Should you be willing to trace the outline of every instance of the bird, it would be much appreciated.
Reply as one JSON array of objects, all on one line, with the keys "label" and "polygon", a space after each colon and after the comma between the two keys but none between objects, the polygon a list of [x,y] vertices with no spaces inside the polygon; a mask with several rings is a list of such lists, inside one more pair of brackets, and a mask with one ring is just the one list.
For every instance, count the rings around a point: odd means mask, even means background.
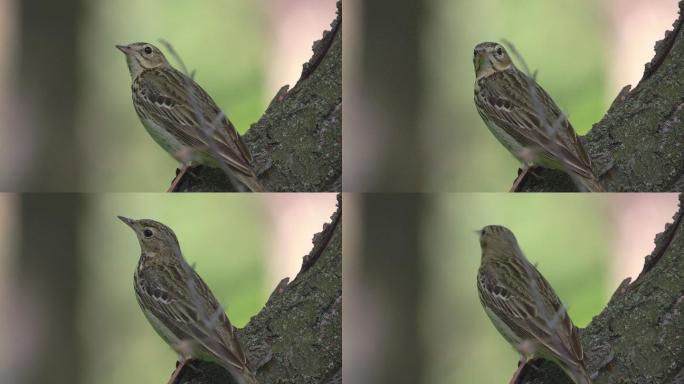
[{"label": "bird", "polygon": [[559,365],[576,384],[591,384],[591,379],[587,373],[584,363],[584,357],[578,331],[553,288],[538,270],[524,256],[512,231],[505,227],[497,225],[488,225],[478,232],[482,252],[480,265],[477,275],[477,286],[480,301],[486,313],[499,333],[520,353],[520,364],[510,383],[517,383],[524,368],[530,361],[541,358],[552,361]]},{"label": "bird", "polygon": [[168,191],[174,191],[183,176],[191,166],[198,164],[221,168],[251,191],[259,192],[264,190],[252,167],[252,156],[233,125],[226,117],[206,91],[190,77],[172,67],[161,51],[153,45],[145,42],[140,42],[115,46],[125,54],[132,82],[131,90],[134,107],[143,125],[155,141],[183,166]]},{"label": "bird", "polygon": [[474,99],[477,111],[491,132],[523,165],[523,172],[514,185],[514,190],[530,167],[537,166],[561,170],[569,174],[581,189],[592,192],[601,192],[605,189],[592,170],[591,160],[571,124],[547,92],[534,80],[518,69],[503,46],[495,42],[482,42],[475,46],[473,59],[476,77],[474,85]]},{"label": "bird", "polygon": [[223,309],[207,285],[183,257],[176,235],[169,227],[159,222],[149,219],[136,220],[121,216],[117,217],[134,231],[140,244],[141,252],[134,276],[134,290],[137,301],[148,321],[159,335],[179,356],[179,363],[168,383],[176,383],[184,366],[194,360],[200,360],[214,362],[225,368],[240,384],[258,384],[255,374],[251,369],[234,329]]}]

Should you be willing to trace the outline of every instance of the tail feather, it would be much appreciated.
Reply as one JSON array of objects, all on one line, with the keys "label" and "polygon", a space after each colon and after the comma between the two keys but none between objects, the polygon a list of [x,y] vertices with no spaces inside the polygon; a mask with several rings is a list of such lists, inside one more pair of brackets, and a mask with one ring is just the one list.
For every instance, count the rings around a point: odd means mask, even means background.
[{"label": "tail feather", "polygon": [[603,186],[597,178],[592,174],[591,177],[583,177],[579,175],[573,178],[588,192],[606,192]]},{"label": "tail feather", "polygon": [[584,368],[582,364],[578,366],[566,367],[566,372],[573,380],[575,384],[592,384],[592,381],[588,374]]},{"label": "tail feather", "polygon": [[240,182],[252,192],[265,192],[263,185],[259,182],[258,178],[253,174],[249,176],[239,173],[237,175]]}]

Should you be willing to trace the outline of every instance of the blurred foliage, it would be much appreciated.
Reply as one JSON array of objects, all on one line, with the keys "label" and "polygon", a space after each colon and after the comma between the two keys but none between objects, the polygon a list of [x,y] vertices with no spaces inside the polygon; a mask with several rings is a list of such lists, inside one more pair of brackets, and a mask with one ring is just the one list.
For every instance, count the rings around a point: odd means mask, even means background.
[{"label": "blurred foliage", "polygon": [[[86,340],[85,351],[89,361],[84,362],[84,382],[111,383],[135,382],[150,383],[168,377],[174,369],[175,353],[158,337],[143,315],[133,293],[133,275],[140,253],[140,248],[134,233],[115,217],[120,215],[138,219],[151,218],[168,225],[176,233],[186,260],[195,267],[221,303],[226,305],[226,312],[235,326],[243,327],[263,306],[269,294],[263,284],[265,271],[264,248],[268,224],[266,212],[258,200],[245,195],[224,195],[198,194],[178,196],[155,194],[109,194],[91,198],[90,214],[84,220],[82,231],[82,245],[85,257],[81,321],[82,339]],[[145,369],[132,369],[139,366],[145,361]]]},{"label": "blurred foliage", "polygon": [[610,253],[611,226],[607,197],[582,195],[541,194],[523,195],[485,194],[446,194],[433,201],[432,214],[425,224],[426,232],[425,268],[426,284],[423,318],[425,322],[422,331],[425,349],[428,353],[425,383],[495,383],[508,382],[517,365],[519,355],[498,333],[481,307],[475,283],[481,253],[478,238],[474,232],[486,225],[497,224],[506,226],[514,232],[525,255],[545,276],[568,309],[571,317],[578,327],[585,327],[594,315],[598,314],[608,301],[607,264]]},{"label": "blurred foliage", "polygon": [[196,70],[195,79],[214,99],[241,133],[245,131],[261,116],[272,96],[264,94],[265,76],[269,47],[268,3],[262,0],[252,1],[233,1],[207,0],[190,2],[178,0],[163,1],[102,0],[88,2],[82,35],[83,71],[86,85],[82,90],[81,114],[82,144],[86,149],[88,176],[84,190],[101,191],[161,191],[170,184],[176,162],[151,139],[139,121],[132,104],[130,92],[131,81],[123,54],[114,45],[142,41],[149,42],[159,46],[175,68],[181,68],[158,41],[162,38],[170,42],[183,60],[189,71]]},{"label": "blurred foliage", "polygon": [[[569,118],[578,133],[584,135],[608,108],[610,95],[605,95],[607,62],[606,20],[603,16],[602,3],[590,0],[581,0],[570,2],[552,2],[541,0],[514,2],[502,0],[485,0],[475,2],[432,0],[426,29],[424,53],[425,63],[424,71],[425,87],[423,131],[431,159],[431,179],[426,189],[446,191],[505,191],[510,188],[519,164],[489,132],[477,112],[473,102],[474,71],[472,64],[472,49],[479,42],[508,40],[517,48],[533,73],[537,69],[537,81],[546,89]],[[513,58],[520,69],[523,65]]]}]

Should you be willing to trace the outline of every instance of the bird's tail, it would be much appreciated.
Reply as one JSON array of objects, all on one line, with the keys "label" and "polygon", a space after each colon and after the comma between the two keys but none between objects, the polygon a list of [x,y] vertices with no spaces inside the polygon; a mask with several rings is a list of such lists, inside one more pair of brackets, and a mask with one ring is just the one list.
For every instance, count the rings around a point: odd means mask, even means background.
[{"label": "bird's tail", "polygon": [[577,186],[581,189],[582,192],[605,192],[606,190],[596,176],[591,172],[591,168],[585,172],[580,173],[574,172],[568,172]]},{"label": "bird's tail", "polygon": [[241,372],[239,376],[235,378],[237,379],[239,384],[259,384],[254,373],[248,369],[245,369],[245,370]]},{"label": "bird's tail", "polygon": [[567,366],[563,367],[565,371],[573,380],[575,384],[592,384],[592,381],[589,375],[586,371],[583,365],[574,365],[572,366]]},{"label": "bird's tail", "polygon": [[252,192],[264,192],[265,190],[263,186],[259,181],[257,177],[253,173],[250,175],[245,175],[241,173],[237,173],[238,178],[240,182]]},{"label": "bird's tail", "polygon": [[591,173],[589,177],[577,175],[574,179],[588,192],[605,192],[605,189],[596,176]]}]

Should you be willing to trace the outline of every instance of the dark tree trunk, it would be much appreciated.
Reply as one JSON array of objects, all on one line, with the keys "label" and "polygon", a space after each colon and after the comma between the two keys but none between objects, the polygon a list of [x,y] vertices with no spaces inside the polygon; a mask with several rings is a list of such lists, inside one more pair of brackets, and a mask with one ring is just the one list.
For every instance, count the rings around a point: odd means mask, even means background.
[{"label": "dark tree trunk", "polygon": [[[679,2],[680,17],[674,24],[673,30],[666,32],[665,39],[656,43],[654,59],[647,64],[643,78],[632,91],[626,86],[615,100],[602,120],[596,124],[584,138],[586,148],[592,159],[595,172],[608,191],[684,191],[684,121],[682,113],[684,109],[684,38],[682,11],[684,2]],[[576,190],[569,177],[559,171],[544,169],[536,173],[541,177],[527,176],[518,190],[544,192]]]},{"label": "dark tree trunk", "polygon": [[81,245],[78,240],[78,234],[84,203],[81,195],[73,194],[22,194],[20,202],[21,206],[20,245],[18,264],[20,288],[24,293],[22,297],[31,317],[18,329],[24,329],[23,341],[32,343],[31,370],[24,373],[23,382],[33,383],[76,384],[80,382],[81,373],[78,363],[81,359],[81,349],[78,326],[78,304],[81,273],[79,266]]},{"label": "dark tree trunk", "polygon": [[33,164],[25,167],[29,172],[26,179],[21,181],[18,191],[47,191],[56,192],[80,190],[81,166],[76,119],[79,82],[80,55],[78,54],[79,32],[82,10],[82,0],[51,1],[47,0],[27,0],[16,2],[20,9],[19,75],[17,94],[19,99],[21,136],[29,138],[29,157],[26,161]]},{"label": "dark tree trunk", "polygon": [[[342,382],[342,233],[341,196],[338,196],[338,208],[322,232],[314,236],[312,251],[304,258],[301,270],[292,282],[283,281],[274,291],[265,306],[249,323],[244,329],[238,330],[238,334],[250,362],[257,370],[257,377],[260,383],[335,384]],[[186,369],[181,379],[181,384],[225,384],[234,382],[224,369],[211,363],[198,363],[195,369]]]},{"label": "dark tree trunk", "polygon": [[[283,87],[274,98],[259,121],[250,128],[244,139],[254,158],[254,165],[260,181],[267,191],[287,191],[306,192],[341,191],[342,181],[342,15],[341,2],[337,2],[338,14],[331,26],[331,30],[325,32],[322,39],[314,43],[312,58],[304,66],[301,77],[294,88]],[[177,189],[182,192],[223,191],[234,191],[235,187],[221,169],[200,167],[182,180]]]},{"label": "dark tree trunk", "polygon": [[[656,236],[655,249],[646,259],[643,270],[636,280],[626,279],[616,291],[606,307],[581,333],[581,337],[588,371],[597,374],[593,384],[674,384],[684,383],[684,224],[682,220],[684,213],[684,195],[680,195],[680,206],[671,223],[667,225],[664,232]],[[557,366],[544,360],[539,370],[530,369],[524,383],[536,384],[561,383],[573,384]]]}]

